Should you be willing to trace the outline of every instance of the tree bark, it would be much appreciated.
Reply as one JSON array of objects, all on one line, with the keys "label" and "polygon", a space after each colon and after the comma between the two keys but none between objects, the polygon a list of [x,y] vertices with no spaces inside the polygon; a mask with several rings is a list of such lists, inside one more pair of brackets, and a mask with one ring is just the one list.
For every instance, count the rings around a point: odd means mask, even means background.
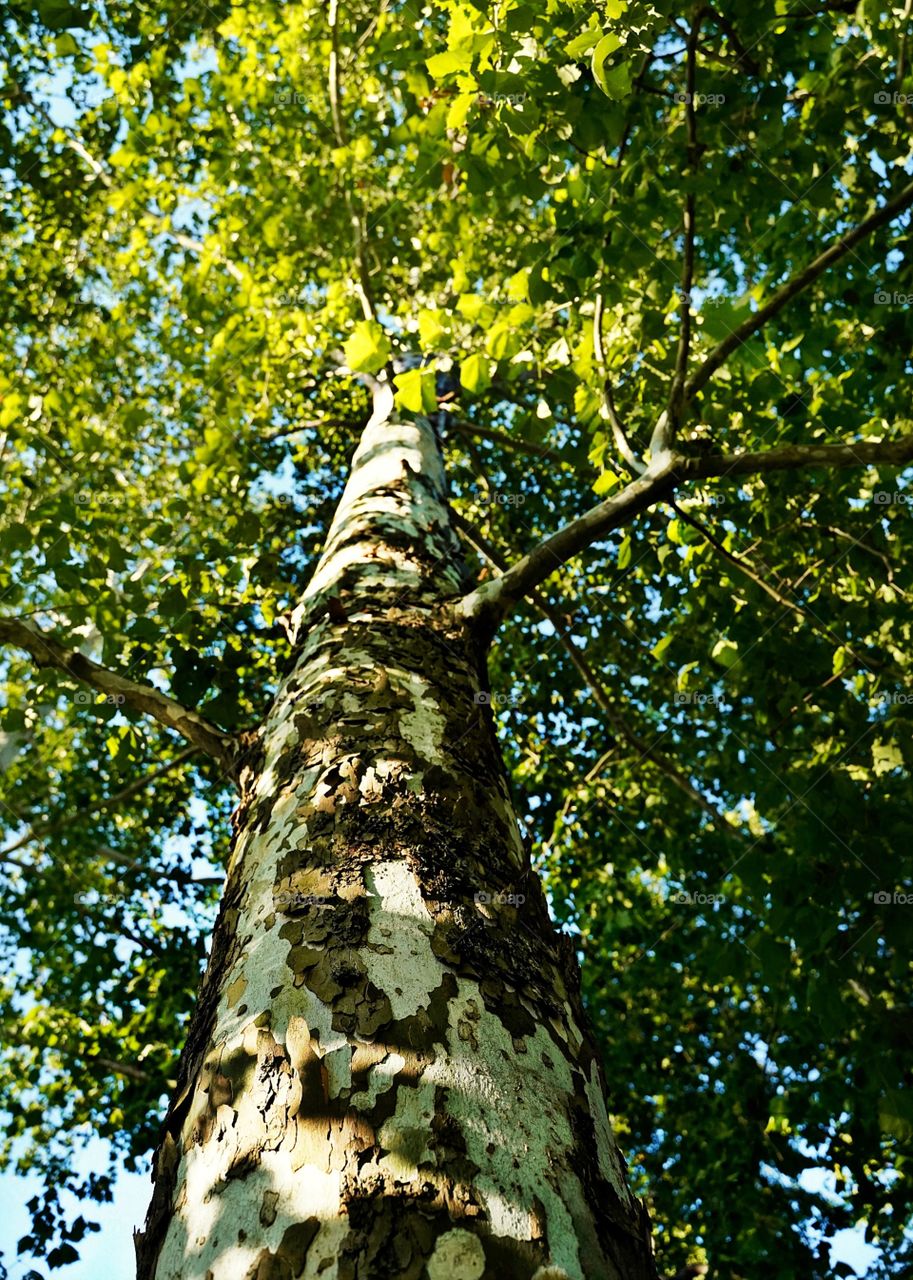
[{"label": "tree bark", "polygon": [[470,585],[449,516],[442,460],[430,423],[396,421],[386,388],[363,436],[318,569],[293,617],[295,661],[261,730],[258,757],[245,773],[224,897],[174,1096],[154,1163],[154,1193],[144,1232],[137,1237],[138,1280],[451,1280],[512,1279],[645,1280],[655,1275],[645,1212],[629,1190],[608,1121],[601,1069],[584,1024],[573,944],[553,929],[514,816],[486,694],[484,640],[454,606]]}]

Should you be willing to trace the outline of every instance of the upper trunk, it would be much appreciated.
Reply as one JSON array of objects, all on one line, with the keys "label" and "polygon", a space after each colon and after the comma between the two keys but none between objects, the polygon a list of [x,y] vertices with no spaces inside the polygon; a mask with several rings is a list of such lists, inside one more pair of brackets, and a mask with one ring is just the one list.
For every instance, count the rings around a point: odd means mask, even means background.
[{"label": "upper trunk", "polygon": [[448,604],[465,589],[465,571],[449,520],[441,456],[430,424],[391,422],[388,402],[365,431],[320,564],[294,617],[297,657],[261,731],[261,756],[247,776],[212,954],[155,1165],[155,1195],[138,1249],[140,1280],[275,1280],[300,1276],[336,1280],[463,1280],[543,1276],[636,1280],[654,1275],[645,1215],[628,1189],[606,1115],[600,1067],[583,1027],[574,947],[553,930],[518,829],[486,699],[482,645]]}]

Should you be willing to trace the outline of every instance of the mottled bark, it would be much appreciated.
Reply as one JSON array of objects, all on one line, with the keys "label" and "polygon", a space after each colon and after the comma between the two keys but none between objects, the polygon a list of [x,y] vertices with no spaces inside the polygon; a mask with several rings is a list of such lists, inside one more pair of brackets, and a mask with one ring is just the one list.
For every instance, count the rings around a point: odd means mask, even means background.
[{"label": "mottled bark", "polygon": [[175,1095],[155,1162],[155,1195],[138,1249],[140,1280],[464,1280],[560,1277],[637,1280],[654,1276],[645,1213],[628,1190],[607,1117],[599,1063],[584,1029],[573,946],[553,930],[518,830],[486,700],[483,644],[453,606],[469,585],[448,514],[441,460],[430,424],[393,422],[381,410],[366,429],[319,568],[293,619],[297,659],[262,729],[259,759],[245,776],[224,900]]}]

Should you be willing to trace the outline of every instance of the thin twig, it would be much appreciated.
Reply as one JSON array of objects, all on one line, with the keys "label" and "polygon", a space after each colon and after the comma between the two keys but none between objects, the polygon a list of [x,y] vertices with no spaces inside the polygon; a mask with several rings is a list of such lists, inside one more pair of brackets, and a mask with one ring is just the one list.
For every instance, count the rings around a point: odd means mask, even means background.
[{"label": "thin twig", "polygon": [[808,625],[813,632],[826,639],[836,647],[844,649],[856,663],[871,672],[885,669],[885,664],[866,658],[851,647],[827,625],[818,621],[804,606],[786,596],[769,582],[744,558],[728,550],[709,528],[680,507],[673,499],[669,504],[679,517],[698,532],[718,554],[778,604]]},{"label": "thin twig", "polygon": [[716,346],[686,383],[683,397],[686,403],[701,390],[735,350],[742,345],[768,321],[776,315],[795,297],[821,276],[827,269],[844,257],[859,243],[879,228],[890,223],[913,204],[913,181],[854,228],[840,236],[800,271],[775,291],[771,298]]},{"label": "thin twig", "polygon": [[[54,131],[62,136],[65,145],[79,157],[108,191],[115,191],[116,187],[110,174],[85,145],[76,133],[57,124],[43,105],[35,100],[28,90],[17,82],[14,87],[18,96],[36,111]],[[157,223],[163,233],[180,246],[196,254],[204,254],[206,247],[203,242],[171,227],[169,217],[146,205],[142,212]],[[220,254],[220,259],[228,272],[238,283],[244,283],[244,274],[234,263]]]},{"label": "thin twig", "polygon": [[[565,625],[561,609],[550,603],[538,590],[530,592],[530,598],[554,629],[559,641],[617,735],[634,748],[640,758],[648,760],[699,807],[717,822],[722,821],[722,815],[674,764],[654,746],[647,743],[628,723],[613,701],[599,678],[580,650],[574,643]],[[498,574],[503,574],[507,564],[487,538],[454,510],[452,516],[456,528]],[[724,822],[724,828],[741,837],[742,833]],[[592,780],[588,773],[586,781]]]},{"label": "thin twig", "polygon": [[593,320],[593,336],[594,356],[602,378],[605,412],[611,428],[616,449],[635,475],[643,474],[646,468],[645,464],[638,458],[630,444],[627,434],[618,416],[614,401],[614,395],[605,355],[603,329],[604,297],[602,292],[598,291],[595,298]]},{"label": "thin twig", "polygon": [[686,193],[683,214],[684,248],[680,294],[680,333],[674,372],[667,405],[656,424],[650,443],[650,453],[660,453],[674,443],[681,425],[692,333],[691,312],[695,257],[695,219],[696,203],[694,190],[700,153],[697,132],[695,101],[696,83],[696,51],[704,10],[700,9],[694,18],[688,36],[686,64],[685,114],[687,133]]},{"label": "thin twig", "polygon": [[456,419],[448,415],[447,420],[448,429],[467,438],[476,438],[494,443],[509,450],[543,458],[554,458],[556,453],[555,447],[529,440],[523,437],[513,436],[508,432],[480,426],[470,421]]},{"label": "thin twig", "polygon": [[[367,231],[362,213],[353,200],[350,184],[346,183],[344,195],[346,208],[352,229],[354,254],[357,273],[357,290],[365,320],[377,320],[377,310],[366,255]],[[337,146],[343,148],[348,146],[349,138],[342,105],[338,23],[339,15],[338,0],[328,0],[328,23],[330,34],[330,48],[328,74],[328,86],[332,123]]]},{"label": "thin twig", "polygon": [[[188,760],[198,753],[199,748],[192,745],[173,758],[150,772],[136,779],[114,795],[103,799],[94,806],[93,813],[99,813],[118,806]],[[56,818],[47,820],[32,827],[12,844],[0,851],[0,860],[27,844],[57,831],[71,820],[68,814],[64,814]]]}]

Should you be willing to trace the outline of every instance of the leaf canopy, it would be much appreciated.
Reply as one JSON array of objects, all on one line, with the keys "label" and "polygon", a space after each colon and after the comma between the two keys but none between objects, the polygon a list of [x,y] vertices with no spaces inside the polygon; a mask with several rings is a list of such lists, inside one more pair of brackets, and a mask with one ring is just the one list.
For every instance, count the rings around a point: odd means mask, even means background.
[{"label": "leaf canopy", "polygon": [[[692,370],[781,285],[909,180],[912,146],[909,17],[881,3],[729,2],[721,9],[634,0],[342,5],[335,112],[326,6],[314,3],[105,4],[11,0],[0,23],[3,75],[0,294],[12,336],[0,354],[0,610],[36,618],[74,647],[156,685],[230,731],[261,717],[288,655],[280,620],[306,581],[369,405],[359,378],[395,361],[402,408],[442,414],[455,508],[510,560],[626,477],[606,412],[605,381],[637,456],[669,398],[687,309]],[[796,471],[695,485],[554,573],[543,592],[551,621],[531,602],[502,629],[492,659],[513,786],[558,918],[579,938],[588,1003],[603,1046],[619,1138],[653,1213],[663,1270],[708,1261],[719,1275],[824,1275],[828,1238],[861,1219],[888,1266],[901,1265],[911,1197],[911,681],[913,537],[906,475],[865,466],[835,473]],[[3,1155],[63,1186],[77,1145],[91,1132],[111,1139],[114,1166],[145,1157],[195,994],[232,804],[228,779],[161,729],[6,650],[0,729],[5,856],[2,1104],[10,1119]],[[687,408],[681,439],[691,452],[870,440],[908,430],[913,297],[909,214],[876,231],[738,347]],[[694,205],[694,282],[683,288],[683,209]],[[49,1226],[23,1245],[57,1265]]]}]

